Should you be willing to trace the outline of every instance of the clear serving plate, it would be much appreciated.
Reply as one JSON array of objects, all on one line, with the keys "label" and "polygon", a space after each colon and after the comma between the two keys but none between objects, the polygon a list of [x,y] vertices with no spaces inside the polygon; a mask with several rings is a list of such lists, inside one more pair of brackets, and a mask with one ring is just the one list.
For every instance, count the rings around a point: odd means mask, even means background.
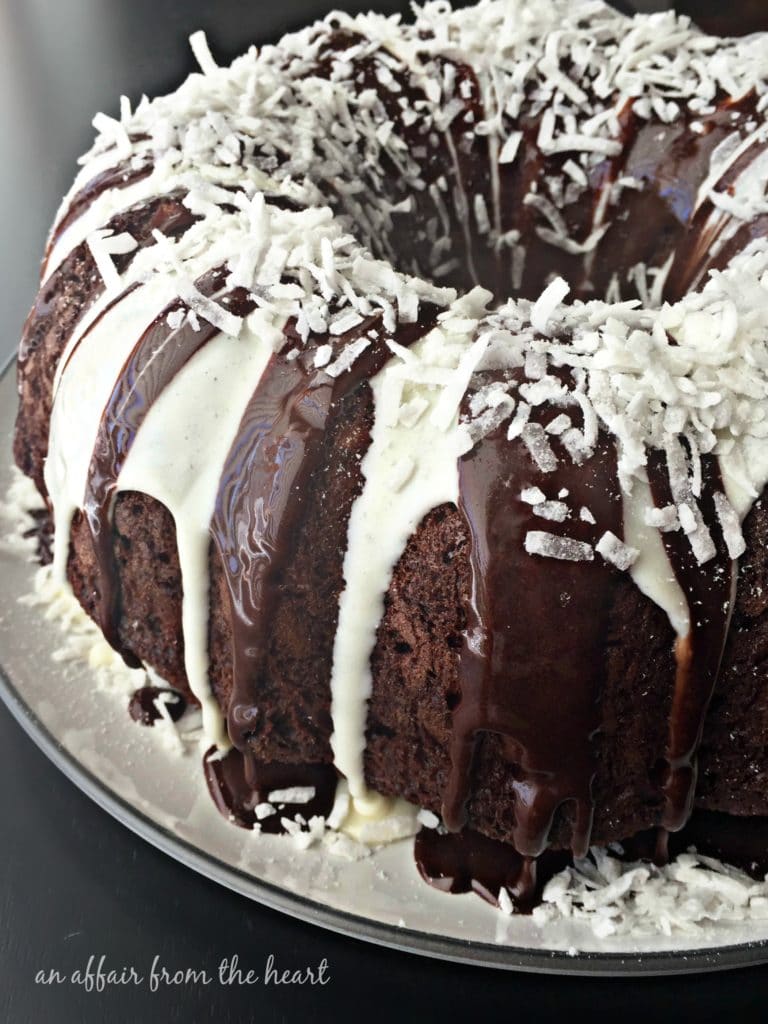
[{"label": "clear serving plate", "polygon": [[[473,895],[446,895],[427,886],[417,873],[410,838],[387,846],[358,861],[343,860],[321,846],[297,851],[287,836],[256,835],[226,822],[216,810],[208,794],[201,765],[202,748],[183,754],[161,741],[160,730],[138,727],[127,714],[125,697],[97,688],[85,663],[53,659],[62,642],[61,626],[19,598],[32,591],[35,566],[0,548],[0,695],[18,722],[60,770],[98,804],[134,832],[186,866],[249,898],[312,924],[389,947],[438,958],[500,968],[571,974],[662,974],[721,969],[768,961],[768,921],[711,925],[694,935],[597,938],[590,926],[564,918],[539,926],[528,916],[502,914]],[[5,494],[11,479],[10,445],[16,404],[13,362],[0,377],[0,496]]]}]

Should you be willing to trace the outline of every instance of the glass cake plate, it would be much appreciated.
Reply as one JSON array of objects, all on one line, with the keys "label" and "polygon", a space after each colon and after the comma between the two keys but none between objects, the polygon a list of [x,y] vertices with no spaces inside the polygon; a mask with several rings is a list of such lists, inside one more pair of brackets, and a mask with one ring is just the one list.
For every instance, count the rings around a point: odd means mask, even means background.
[{"label": "glass cake plate", "polygon": [[[768,922],[717,923],[690,935],[598,938],[590,926],[563,917],[542,925],[523,915],[506,916],[473,894],[446,895],[431,888],[420,879],[413,857],[413,839],[401,840],[354,861],[341,859],[321,845],[298,851],[288,836],[258,835],[231,825],[218,813],[206,789],[199,748],[182,754],[161,740],[160,729],[139,728],[127,715],[125,697],[89,684],[84,664],[53,659],[63,639],[59,624],[44,617],[41,610],[18,600],[32,591],[35,566],[0,547],[0,695],[22,727],[61,771],[94,801],[137,834],[183,864],[250,899],[310,923],[374,943],[437,958],[499,968],[570,974],[661,974],[723,969],[768,961]],[[0,375],[0,497],[5,495],[11,479],[10,445],[16,402],[12,363]]]}]

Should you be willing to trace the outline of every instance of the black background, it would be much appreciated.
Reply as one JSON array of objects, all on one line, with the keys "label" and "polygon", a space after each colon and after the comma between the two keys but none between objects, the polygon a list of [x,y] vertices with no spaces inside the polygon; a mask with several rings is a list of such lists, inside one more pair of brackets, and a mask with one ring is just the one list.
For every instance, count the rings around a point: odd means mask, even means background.
[{"label": "black background", "polygon": [[[201,878],[150,847],[97,808],[48,763],[0,707],[0,1022],[79,1021],[335,1021],[512,1019],[522,1022],[578,1020],[582,1013],[598,1021],[722,1020],[725,1015],[737,1022],[764,1019],[768,997],[768,967],[717,975],[630,979],[557,978],[499,972],[440,963],[345,939],[259,907]],[[0,364],[13,349],[34,289],[37,263],[48,224],[72,176],[75,157],[91,144],[90,118],[97,109],[116,114],[119,94],[137,97],[171,89],[193,66],[185,38],[196,28],[206,28],[215,56],[227,61],[251,42],[267,42],[336,6],[406,12],[407,3],[369,0],[331,4],[301,0],[263,3],[257,0],[0,0]],[[149,993],[145,985],[89,993],[74,985],[36,986],[36,972],[55,968],[67,975],[104,955],[107,969],[132,965],[144,975],[156,954],[167,969],[200,968],[214,975],[222,957],[238,954],[241,966],[261,973],[270,952],[280,967],[301,968],[327,960],[330,983],[323,987],[255,987],[185,985]],[[652,10],[665,4],[638,0],[637,6]],[[720,17],[734,5],[716,3]]]}]

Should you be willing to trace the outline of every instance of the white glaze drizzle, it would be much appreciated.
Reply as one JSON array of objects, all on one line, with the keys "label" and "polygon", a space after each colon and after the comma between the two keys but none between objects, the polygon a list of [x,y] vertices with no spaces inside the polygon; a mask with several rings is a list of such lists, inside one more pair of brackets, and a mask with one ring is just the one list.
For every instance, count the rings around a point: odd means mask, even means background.
[{"label": "white glaze drizzle", "polygon": [[622,491],[623,503],[624,539],[627,545],[638,550],[640,554],[628,571],[638,589],[666,613],[673,629],[678,637],[686,637],[690,630],[690,611],[686,597],[675,576],[664,546],[660,531],[646,523],[644,518],[646,511],[654,506],[648,481],[635,479],[631,494]]},{"label": "white glaze drizzle", "polygon": [[[461,325],[478,310],[473,294],[457,301],[440,325],[401,356],[395,356],[371,382],[376,407],[370,445],[361,465],[364,485],[350,515],[344,564],[344,589],[340,595],[338,624],[335,638],[331,682],[334,763],[347,779],[356,810],[364,816],[379,813],[378,800],[366,790],[363,767],[367,705],[372,685],[370,661],[392,573],[408,541],[427,513],[440,504],[458,502],[458,457],[471,445],[467,433],[458,427],[458,409],[447,429],[435,427],[431,418],[443,392],[439,386],[423,383],[423,379],[454,371],[473,334]],[[406,426],[400,418],[402,406],[416,399],[423,403],[418,419]]]},{"label": "white glaze drizzle", "polygon": [[139,337],[175,296],[172,281],[159,275],[148,283],[133,290],[111,308],[83,335],[78,346],[72,349],[65,372],[60,377],[55,393],[51,417],[48,454],[44,472],[46,485],[54,511],[54,575],[58,583],[65,584],[70,544],[70,529],[73,515],[83,504],[88,472],[104,407],[123,366]]},{"label": "white glaze drizzle", "polygon": [[229,745],[223,715],[210,686],[208,646],[209,626],[209,530],[221,473],[249,399],[256,388],[271,355],[281,345],[283,324],[276,325],[259,309],[247,318],[246,327],[237,339],[221,334],[208,341],[173,379],[152,406],[138,432],[117,482],[118,491],[136,490],[146,494],[164,504],[174,519],[182,582],[182,630],[184,641],[184,663],[189,687],[202,706],[205,737],[221,748]]}]

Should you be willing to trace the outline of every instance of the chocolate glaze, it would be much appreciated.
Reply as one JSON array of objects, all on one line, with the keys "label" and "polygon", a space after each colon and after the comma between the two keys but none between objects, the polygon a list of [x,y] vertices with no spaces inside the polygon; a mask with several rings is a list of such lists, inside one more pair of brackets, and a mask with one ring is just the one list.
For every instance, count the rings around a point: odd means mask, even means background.
[{"label": "chocolate glaze", "polygon": [[441,891],[454,894],[474,892],[493,905],[497,905],[500,888],[507,889],[518,911],[528,913],[540,902],[543,889],[549,879],[571,863],[571,856],[565,851],[546,851],[537,857],[527,857],[520,854],[511,846],[466,829],[456,833],[443,833],[435,829],[422,828],[415,838],[414,855],[419,872],[428,883]]},{"label": "chocolate glaze", "polygon": [[164,695],[170,695],[165,704],[166,709],[172,721],[177,722],[182,716],[186,708],[186,703],[182,695],[170,688],[147,685],[135,691],[129,700],[128,709],[130,715],[133,720],[145,726],[153,726],[156,721],[163,717],[158,709],[156,702],[157,698]]},{"label": "chocolate glaze", "polygon": [[[697,562],[685,533],[681,530],[663,533],[662,537],[667,556],[690,609],[691,628],[688,636],[677,641],[676,650],[677,670],[670,714],[666,777],[664,781],[665,806],[661,824],[672,832],[684,827],[692,810],[696,780],[696,752],[701,739],[706,711],[717,680],[733,608],[737,565],[730,558],[717,522],[712,494],[723,489],[718,460],[710,455],[702,459],[702,482],[699,506],[716,547],[716,556],[702,565]],[[673,502],[666,461],[662,453],[649,452],[648,475],[655,504],[660,508]]]},{"label": "chocolate glaze", "polygon": [[[517,912],[528,913],[540,903],[544,887],[553,876],[574,863],[568,851],[547,850],[535,858],[522,856],[511,846],[467,829],[455,834],[422,827],[415,840],[414,855],[419,872],[428,883],[443,892],[454,893],[474,892],[493,905],[498,905],[498,894],[502,887],[507,889]],[[617,848],[615,855],[628,862],[643,860],[662,866],[675,860],[678,855],[692,850],[704,856],[712,857],[737,867],[755,879],[762,880],[768,872],[768,817],[743,818],[721,813],[696,810],[682,830],[674,833],[653,829],[642,832],[622,843],[623,853]]]},{"label": "chocolate glaze", "polygon": [[[226,578],[232,628],[233,683],[227,718],[229,734],[236,747],[245,753],[258,718],[260,679],[264,672],[274,611],[281,597],[282,579],[290,565],[303,524],[302,496],[321,459],[323,436],[343,397],[362,385],[388,361],[391,355],[377,317],[371,317],[337,342],[337,351],[373,330],[377,336],[347,371],[332,379],[324,370],[313,368],[314,347],[327,339],[314,340],[297,359],[289,360],[283,352],[273,355],[245,412],[235,442],[224,465],[212,523],[212,538]],[[429,330],[437,311],[425,308],[418,323],[401,325],[395,336],[399,343],[407,346]]]},{"label": "chocolate glaze", "polygon": [[[87,480],[83,509],[89,526],[96,566],[96,608],[97,620],[107,641],[121,653],[127,664],[138,668],[139,660],[119,642],[120,606],[119,579],[114,553],[112,529],[112,512],[119,474],[144,419],[157,398],[197,351],[220,331],[202,318],[196,331],[187,320],[175,331],[168,323],[168,313],[189,309],[183,301],[176,300],[164,309],[142,334],[121,371],[101,418]],[[241,288],[216,299],[238,316],[245,316],[253,307],[253,303]],[[223,289],[226,274],[222,268],[206,274],[196,284],[204,295],[211,296]]]},{"label": "chocolate glaze", "polygon": [[[220,758],[215,745],[205,752],[203,760],[204,772],[209,791],[217,808],[223,816],[241,827],[251,829],[258,821],[262,832],[277,833],[285,831],[280,818],[293,819],[296,814],[301,814],[307,822],[313,816],[327,817],[333,807],[337,778],[336,770],[329,764],[311,765],[267,764],[258,765],[234,747]],[[258,820],[255,812],[256,805],[267,802],[269,793],[275,790],[296,787],[311,786],[315,788],[315,797],[308,803],[277,805],[275,813]]]},{"label": "chocolate glaze", "polygon": [[[452,713],[451,770],[443,798],[443,817],[448,830],[458,831],[467,823],[475,748],[484,731],[501,734],[515,796],[513,833],[515,849],[529,857],[544,851],[555,814],[566,803],[573,811],[571,848],[580,856],[588,850],[593,812],[591,784],[594,773],[592,738],[599,725],[599,698],[603,675],[608,612],[619,576],[616,570],[596,556],[592,562],[570,562],[528,554],[523,547],[527,530],[545,530],[594,544],[606,529],[623,537],[622,506],[616,473],[614,442],[601,434],[595,455],[584,465],[577,467],[556,438],[551,444],[560,462],[556,473],[542,473],[520,440],[507,441],[505,423],[461,458],[459,469],[459,508],[466,517],[470,532],[471,593],[466,604],[467,624],[459,657],[459,700]],[[568,503],[576,511],[563,525],[535,517],[531,506],[519,499],[523,487],[538,486],[554,501],[562,488],[568,488]],[[535,409],[531,421],[546,425],[559,411],[550,407]],[[597,527],[578,520],[578,508],[589,507],[597,521]]]}]

